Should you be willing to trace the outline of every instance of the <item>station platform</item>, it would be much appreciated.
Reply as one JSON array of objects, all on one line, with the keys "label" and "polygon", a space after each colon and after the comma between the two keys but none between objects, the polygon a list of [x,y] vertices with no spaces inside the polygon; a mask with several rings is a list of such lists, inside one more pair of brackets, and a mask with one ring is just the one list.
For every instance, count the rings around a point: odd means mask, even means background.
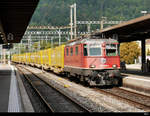
[{"label": "station platform", "polygon": [[126,87],[130,88],[134,90],[136,90],[145,94],[149,94],[150,96],[150,72],[143,72],[139,69],[129,69],[121,71],[121,74],[123,78],[123,86]]},{"label": "station platform", "polygon": [[34,112],[34,111],[28,96],[26,92],[22,82],[18,73],[16,70],[17,70],[14,66],[6,64],[0,64],[0,112]]}]

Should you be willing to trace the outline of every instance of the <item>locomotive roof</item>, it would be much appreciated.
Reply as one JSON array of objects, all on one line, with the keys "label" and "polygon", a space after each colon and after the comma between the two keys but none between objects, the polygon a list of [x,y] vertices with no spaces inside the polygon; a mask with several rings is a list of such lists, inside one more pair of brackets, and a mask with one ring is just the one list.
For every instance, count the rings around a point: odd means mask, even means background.
[{"label": "locomotive roof", "polygon": [[96,43],[94,42],[99,43],[104,43],[102,42],[111,43],[118,43],[118,41],[114,39],[108,38],[110,39],[102,38],[98,38],[100,39],[96,38],[97,39],[90,38],[86,38],[82,39],[71,42],[65,45],[68,46],[72,46],[78,44],[79,44],[83,43],[81,44],[86,43]]}]

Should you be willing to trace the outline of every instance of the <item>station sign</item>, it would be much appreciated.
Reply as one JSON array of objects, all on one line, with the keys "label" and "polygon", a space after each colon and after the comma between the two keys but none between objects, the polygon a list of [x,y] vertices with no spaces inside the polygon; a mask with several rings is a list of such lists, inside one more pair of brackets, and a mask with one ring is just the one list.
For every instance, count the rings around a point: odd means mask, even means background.
[{"label": "station sign", "polygon": [[11,33],[10,32],[7,36],[7,40],[11,41],[14,40],[14,35]]}]

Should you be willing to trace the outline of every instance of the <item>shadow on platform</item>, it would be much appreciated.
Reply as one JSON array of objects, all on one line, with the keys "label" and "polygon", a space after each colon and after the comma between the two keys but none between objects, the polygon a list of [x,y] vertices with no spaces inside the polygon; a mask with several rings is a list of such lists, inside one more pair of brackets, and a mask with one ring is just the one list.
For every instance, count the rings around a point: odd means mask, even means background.
[{"label": "shadow on platform", "polygon": [[[129,69],[125,70],[121,70],[120,69],[121,73],[130,74],[141,76],[145,76],[150,77],[150,72],[142,72],[142,70],[136,69]],[[121,74],[123,77],[127,75]]]}]

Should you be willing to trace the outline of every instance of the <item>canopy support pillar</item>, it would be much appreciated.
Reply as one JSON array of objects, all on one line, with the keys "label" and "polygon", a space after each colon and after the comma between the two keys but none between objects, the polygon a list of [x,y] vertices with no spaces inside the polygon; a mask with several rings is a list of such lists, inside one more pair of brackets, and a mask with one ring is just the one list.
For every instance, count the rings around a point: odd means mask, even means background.
[{"label": "canopy support pillar", "polygon": [[146,60],[145,47],[145,41],[144,37],[141,41],[141,50],[142,60],[141,58],[142,62],[142,66],[141,69],[142,67],[142,72],[146,72],[147,68],[146,64]]}]

